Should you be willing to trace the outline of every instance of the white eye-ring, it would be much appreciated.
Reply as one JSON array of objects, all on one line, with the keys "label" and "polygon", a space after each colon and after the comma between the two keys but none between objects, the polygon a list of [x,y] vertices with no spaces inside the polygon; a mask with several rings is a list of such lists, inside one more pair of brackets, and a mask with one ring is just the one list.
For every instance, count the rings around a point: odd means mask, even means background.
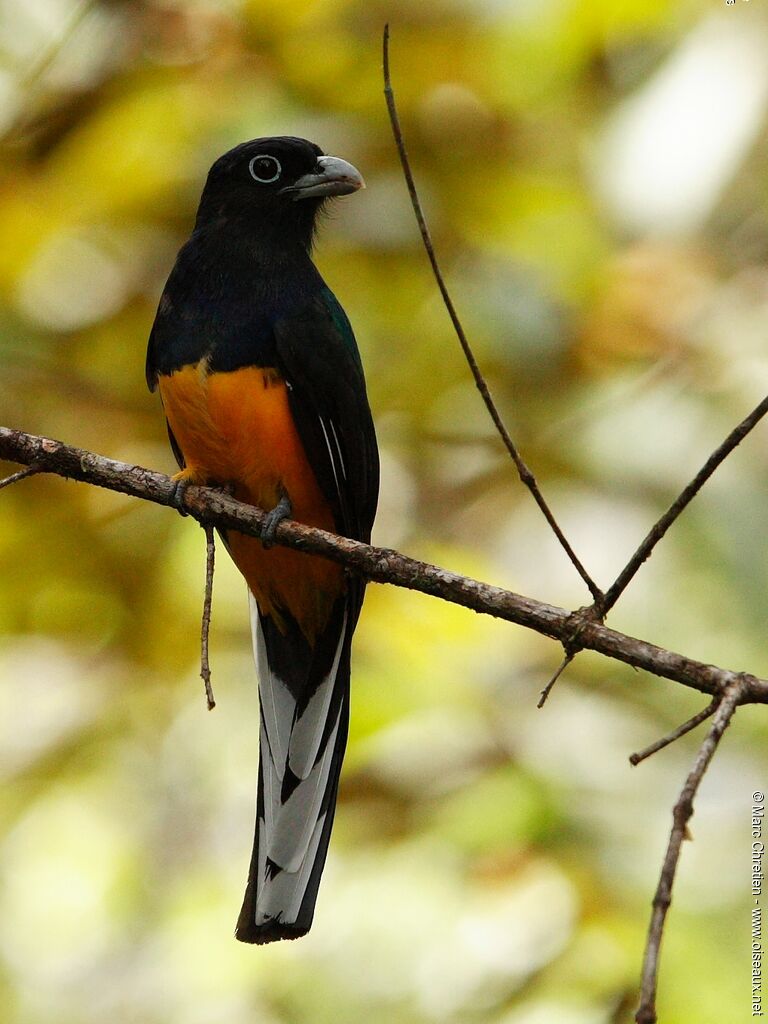
[{"label": "white eye-ring", "polygon": [[273,156],[265,154],[261,154],[252,158],[249,163],[249,170],[252,177],[259,183],[266,184],[274,182],[280,177],[282,170],[280,162]]}]

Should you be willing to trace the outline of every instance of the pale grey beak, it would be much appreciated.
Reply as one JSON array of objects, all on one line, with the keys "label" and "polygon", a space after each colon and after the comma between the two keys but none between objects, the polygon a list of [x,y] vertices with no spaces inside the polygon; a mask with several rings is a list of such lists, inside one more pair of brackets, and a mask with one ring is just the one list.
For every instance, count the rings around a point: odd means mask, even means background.
[{"label": "pale grey beak", "polygon": [[295,201],[306,198],[315,197],[341,196],[350,194],[366,186],[360,173],[353,165],[342,159],[330,156],[321,156],[318,160],[316,170],[300,177],[293,185],[281,189],[279,194],[288,196]]}]

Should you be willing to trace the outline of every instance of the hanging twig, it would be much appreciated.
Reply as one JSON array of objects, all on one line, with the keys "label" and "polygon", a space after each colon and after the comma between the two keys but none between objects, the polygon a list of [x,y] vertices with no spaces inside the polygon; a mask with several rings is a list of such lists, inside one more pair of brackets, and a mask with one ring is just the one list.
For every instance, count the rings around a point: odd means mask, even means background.
[{"label": "hanging twig", "polygon": [[591,623],[602,623],[602,617],[594,605],[580,608],[571,613],[572,629],[562,642],[565,655],[561,663],[540,694],[537,704],[538,710],[543,707],[557,681],[583,647],[579,639],[585,627]]},{"label": "hanging twig", "polygon": [[642,750],[629,756],[629,762],[635,766],[662,749],[668,746],[695,728],[711,716],[717,708],[719,703],[719,698],[714,698],[707,707],[702,710],[668,734]]},{"label": "hanging twig", "polygon": [[681,513],[725,459],[768,412],[768,396],[744,419],[734,428],[722,443],[711,455],[693,479],[684,489],[668,509],[654,525],[605,595],[598,609],[603,617],[610,611],[640,567],[650,556],[654,548]]},{"label": "hanging twig", "polygon": [[656,1024],[657,1018],[656,1007],[660,947],[667,913],[671,902],[672,890],[682,843],[687,833],[687,824],[693,813],[693,802],[701,781],[724,732],[729,724],[742,695],[742,680],[736,676],[726,689],[720,701],[711,727],[699,750],[693,767],[687,778],[673,811],[673,823],[659,881],[653,902],[653,908],[644,957],[640,1001],[635,1017],[636,1024]]},{"label": "hanging twig", "polygon": [[541,709],[544,705],[553,687],[563,672],[573,659],[575,655],[574,653],[567,653],[554,673],[540,694],[537,704],[537,708]]},{"label": "hanging twig", "polygon": [[209,639],[212,605],[212,596],[215,562],[215,542],[214,527],[206,523],[202,523],[206,538],[206,577],[201,629],[201,677],[204,683],[208,709],[212,710],[215,706],[215,701],[211,683],[211,674],[209,660]]},{"label": "hanging twig", "polygon": [[597,608],[602,600],[602,592],[586,570],[563,533],[539,488],[535,477],[522,458],[505,425],[478,364],[445,283],[435,252],[413,176],[403,137],[391,82],[389,62],[389,26],[385,24],[383,42],[384,92],[395,141],[410,197],[423,243],[439,290],[477,387],[496,428],[517,469],[520,479],[529,490],[565,552],[590,591]]}]

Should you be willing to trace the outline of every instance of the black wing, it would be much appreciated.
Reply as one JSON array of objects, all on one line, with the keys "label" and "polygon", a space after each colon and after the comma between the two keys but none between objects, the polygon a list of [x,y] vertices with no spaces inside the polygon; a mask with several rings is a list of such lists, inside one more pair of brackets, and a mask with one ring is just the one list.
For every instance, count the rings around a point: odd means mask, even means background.
[{"label": "black wing", "polygon": [[368,402],[364,376],[352,329],[338,302],[327,289],[313,298],[298,315],[282,318],[274,326],[279,369],[288,383],[290,408],[301,440],[322,491],[333,511],[338,532],[354,539],[369,541],[378,498],[379,460],[375,432]]}]

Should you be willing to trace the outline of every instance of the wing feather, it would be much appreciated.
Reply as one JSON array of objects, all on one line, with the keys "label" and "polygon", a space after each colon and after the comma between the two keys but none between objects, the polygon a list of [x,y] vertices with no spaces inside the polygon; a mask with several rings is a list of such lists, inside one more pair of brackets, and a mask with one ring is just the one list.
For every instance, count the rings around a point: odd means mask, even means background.
[{"label": "wing feather", "polygon": [[324,495],[333,510],[337,528],[344,535],[364,541],[369,541],[378,497],[379,475],[378,449],[360,360],[352,330],[334,296],[327,289],[314,297],[298,315],[280,320],[274,325],[279,368],[290,385],[289,394],[292,415],[303,445]]}]

